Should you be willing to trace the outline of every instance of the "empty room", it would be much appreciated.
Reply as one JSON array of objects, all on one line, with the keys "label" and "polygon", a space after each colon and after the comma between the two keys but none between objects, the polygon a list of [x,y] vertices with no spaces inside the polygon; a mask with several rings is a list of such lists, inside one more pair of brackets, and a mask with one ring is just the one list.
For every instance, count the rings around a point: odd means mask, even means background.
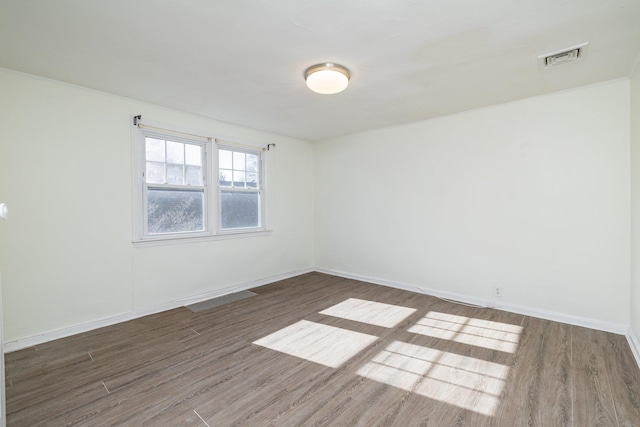
[{"label": "empty room", "polygon": [[0,0],[0,403],[0,426],[572,426],[640,426],[640,4],[637,0],[433,1],[388,0],[340,1]]}]

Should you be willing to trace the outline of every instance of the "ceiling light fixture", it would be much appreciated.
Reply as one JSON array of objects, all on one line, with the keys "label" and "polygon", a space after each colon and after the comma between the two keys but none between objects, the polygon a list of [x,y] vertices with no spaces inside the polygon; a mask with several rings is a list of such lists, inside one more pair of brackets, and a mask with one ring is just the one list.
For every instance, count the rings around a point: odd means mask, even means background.
[{"label": "ceiling light fixture", "polygon": [[350,73],[348,69],[341,65],[333,63],[320,63],[307,68],[304,74],[307,86],[313,91],[322,94],[334,94],[343,91],[348,85],[350,77]]}]

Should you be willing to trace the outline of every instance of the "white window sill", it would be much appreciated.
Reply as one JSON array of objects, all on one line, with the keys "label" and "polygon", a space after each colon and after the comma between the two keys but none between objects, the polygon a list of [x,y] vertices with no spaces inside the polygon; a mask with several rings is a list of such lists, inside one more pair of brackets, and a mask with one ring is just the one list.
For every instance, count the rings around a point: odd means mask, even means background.
[{"label": "white window sill", "polygon": [[248,231],[226,232],[219,234],[192,236],[161,236],[135,240],[131,241],[134,247],[144,247],[161,246],[177,244],[193,243],[209,241],[256,237],[268,236],[272,234],[273,230],[258,230],[254,231]]}]

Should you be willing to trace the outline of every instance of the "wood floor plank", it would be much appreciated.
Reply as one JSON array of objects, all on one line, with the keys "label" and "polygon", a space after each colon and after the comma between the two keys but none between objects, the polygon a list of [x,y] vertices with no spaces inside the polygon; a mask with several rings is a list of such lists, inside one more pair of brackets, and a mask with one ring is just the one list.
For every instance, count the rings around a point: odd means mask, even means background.
[{"label": "wood floor plank", "polygon": [[571,381],[570,348],[567,326],[554,322],[528,317],[524,317],[522,332],[510,366],[500,405],[495,416],[496,425],[530,426],[537,425],[573,426],[571,393],[572,385]]},{"label": "wood floor plank", "polygon": [[[319,273],[309,273],[253,289],[254,297],[195,313],[182,307],[6,354],[7,418],[9,426],[206,426],[247,426],[474,426],[640,426],[640,372],[624,337],[492,309],[464,306],[424,295]],[[358,333],[374,338],[358,347]]]},{"label": "wood floor plank", "polygon": [[594,341],[599,344],[603,354],[607,359],[609,378],[618,422],[621,427],[640,427],[640,397],[637,386],[640,382],[640,372],[631,352],[627,341],[625,337],[620,335],[609,334],[599,331],[593,331],[594,337]]},{"label": "wood floor plank", "polygon": [[575,425],[604,426],[619,426],[613,398],[609,370],[610,362],[595,338],[595,331],[577,327],[572,327],[572,360],[574,381],[576,385],[573,390],[574,414]]}]

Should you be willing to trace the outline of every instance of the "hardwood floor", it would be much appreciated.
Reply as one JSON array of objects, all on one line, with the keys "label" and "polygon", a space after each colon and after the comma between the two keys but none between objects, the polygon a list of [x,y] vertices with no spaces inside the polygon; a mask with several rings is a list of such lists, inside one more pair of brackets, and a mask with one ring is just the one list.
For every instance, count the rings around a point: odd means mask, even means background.
[{"label": "hardwood floor", "polygon": [[640,373],[625,337],[496,310],[468,307],[409,292],[317,273],[311,273],[252,290],[259,295],[197,313],[181,308],[6,354],[7,421],[9,426],[329,426],[640,426]]}]

